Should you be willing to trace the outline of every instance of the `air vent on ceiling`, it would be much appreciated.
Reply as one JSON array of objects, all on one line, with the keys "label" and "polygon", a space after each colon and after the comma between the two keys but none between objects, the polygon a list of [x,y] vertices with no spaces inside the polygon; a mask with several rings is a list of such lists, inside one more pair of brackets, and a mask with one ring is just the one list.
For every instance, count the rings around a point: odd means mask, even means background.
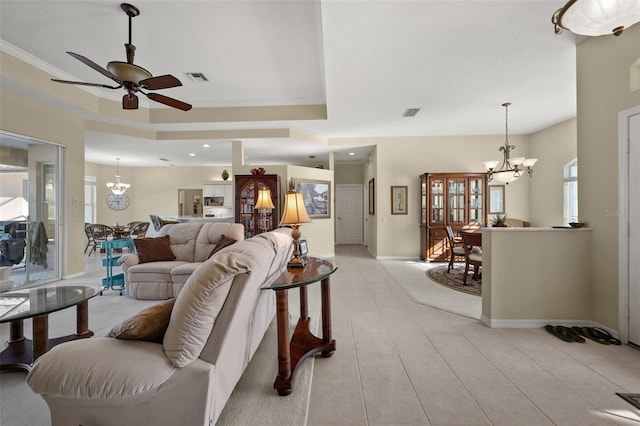
[{"label": "air vent on ceiling", "polygon": [[403,117],[414,117],[420,110],[420,108],[409,108],[403,113]]},{"label": "air vent on ceiling", "polygon": [[188,72],[184,74],[193,82],[199,83],[209,81],[203,73],[195,72]]},{"label": "air vent on ceiling", "polygon": [[164,158],[163,158],[159,158],[160,161],[164,161],[167,162],[171,160]]}]

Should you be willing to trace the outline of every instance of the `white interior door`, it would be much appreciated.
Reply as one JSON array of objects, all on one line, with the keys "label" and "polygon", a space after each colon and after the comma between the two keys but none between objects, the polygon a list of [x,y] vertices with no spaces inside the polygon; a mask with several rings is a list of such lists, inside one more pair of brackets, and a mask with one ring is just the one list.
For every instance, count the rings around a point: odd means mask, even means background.
[{"label": "white interior door", "polygon": [[628,326],[629,334],[629,341],[634,344],[640,346],[640,237],[640,172],[637,167],[640,163],[640,114],[636,114],[629,117],[629,135],[630,139],[629,148],[629,224],[630,228],[629,237],[629,322]]},{"label": "white interior door", "polygon": [[336,214],[336,244],[363,244],[363,224],[364,208],[363,185],[355,185],[345,184],[335,186],[336,194],[336,200],[335,204]]}]

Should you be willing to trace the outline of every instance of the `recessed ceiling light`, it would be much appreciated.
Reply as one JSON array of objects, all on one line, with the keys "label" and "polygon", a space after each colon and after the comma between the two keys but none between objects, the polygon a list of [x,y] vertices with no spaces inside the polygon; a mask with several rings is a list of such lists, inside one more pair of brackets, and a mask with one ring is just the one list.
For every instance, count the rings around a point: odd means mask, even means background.
[{"label": "recessed ceiling light", "polygon": [[356,154],[353,152],[349,152],[348,154],[349,156],[353,156]]},{"label": "recessed ceiling light", "polygon": [[190,153],[187,155],[194,157],[197,155],[194,153]]},{"label": "recessed ceiling light", "polygon": [[203,144],[202,146],[206,148],[209,148],[211,146],[208,144]]}]

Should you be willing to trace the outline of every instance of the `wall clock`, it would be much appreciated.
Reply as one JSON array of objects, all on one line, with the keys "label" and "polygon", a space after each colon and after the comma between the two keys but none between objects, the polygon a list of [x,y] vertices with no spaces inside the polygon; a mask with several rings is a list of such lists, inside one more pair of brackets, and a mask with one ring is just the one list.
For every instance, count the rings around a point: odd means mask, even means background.
[{"label": "wall clock", "polygon": [[107,204],[111,209],[116,210],[122,210],[126,209],[129,205],[130,200],[128,195],[124,194],[118,195],[114,194],[110,194],[107,198]]}]

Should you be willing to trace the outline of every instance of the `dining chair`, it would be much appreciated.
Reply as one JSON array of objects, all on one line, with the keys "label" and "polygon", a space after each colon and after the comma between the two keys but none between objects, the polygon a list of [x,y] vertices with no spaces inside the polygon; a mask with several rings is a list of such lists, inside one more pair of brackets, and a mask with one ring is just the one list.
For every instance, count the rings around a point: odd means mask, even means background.
[{"label": "dining chair", "polygon": [[88,226],[93,242],[93,247],[89,253],[89,257],[94,251],[99,252],[100,246],[103,241],[108,241],[109,237],[115,238],[115,234],[114,230],[110,227],[106,225],[102,224],[91,224]]},{"label": "dining chair", "polygon": [[482,253],[474,249],[474,247],[481,247],[482,243],[482,237],[481,233],[475,232],[476,233],[462,231],[462,236],[465,261],[465,269],[463,279],[463,285],[466,285],[466,283],[470,265],[474,267],[473,274],[473,279],[478,281],[480,269],[482,265]]},{"label": "dining chair", "polygon": [[84,254],[86,254],[87,250],[92,243],[93,245],[93,238],[89,229],[90,223],[85,223],[84,226],[85,233],[87,238],[87,243],[84,250]]},{"label": "dining chair", "polygon": [[171,224],[180,223],[176,221],[162,219],[160,216],[150,214],[150,219],[156,232],[161,230],[160,229],[165,225],[167,224]]},{"label": "dining chair", "polygon": [[133,239],[138,238],[142,238],[146,236],[147,231],[150,224],[150,222],[137,222],[137,223],[130,227],[129,233],[129,237]]},{"label": "dining chair", "polygon": [[449,262],[447,272],[448,274],[453,267],[454,262],[457,257],[464,259],[465,255],[464,249],[461,238],[456,238],[451,227],[447,225],[445,227],[447,234],[449,246]]}]

